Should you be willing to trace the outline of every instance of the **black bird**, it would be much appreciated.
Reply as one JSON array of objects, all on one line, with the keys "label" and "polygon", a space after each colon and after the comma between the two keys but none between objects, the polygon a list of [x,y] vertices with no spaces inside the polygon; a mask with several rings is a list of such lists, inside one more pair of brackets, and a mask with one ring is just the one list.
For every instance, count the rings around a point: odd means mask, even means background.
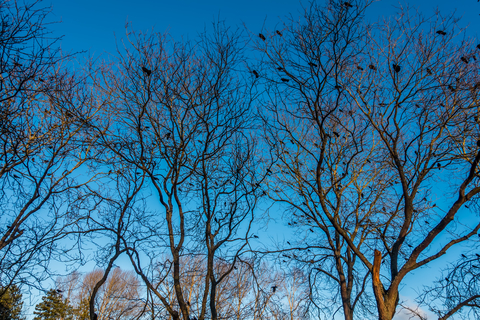
[{"label": "black bird", "polygon": [[449,279],[447,278],[444,279],[448,282],[449,282]]},{"label": "black bird", "polygon": [[374,71],[376,71],[376,67],[375,66],[371,64],[370,66],[369,64],[369,68]]},{"label": "black bird", "polygon": [[462,258],[466,258],[464,259],[468,258],[463,254],[461,254]]},{"label": "black bird", "polygon": [[352,8],[354,6],[348,2],[344,2],[345,7],[350,8]]},{"label": "black bird", "polygon": [[461,57],[461,59],[464,63],[468,64],[468,59],[465,57]]},{"label": "black bird", "polygon": [[95,320],[99,319],[98,318],[98,316],[95,312],[93,318]]},{"label": "black bird", "polygon": [[436,30],[436,33],[443,36],[446,35],[446,32],[442,30],[438,30],[437,32]]},{"label": "black bird", "polygon": [[439,163],[437,163],[437,167],[440,168],[441,168],[441,164]]},{"label": "black bird", "polygon": [[252,71],[252,73],[256,76],[254,77],[259,78],[259,75],[257,71],[255,70]]},{"label": "black bird", "polygon": [[427,73],[431,75],[432,73],[432,71],[428,68],[426,68]]},{"label": "black bird", "polygon": [[309,229],[313,234],[314,232],[310,227]]},{"label": "black bird", "polygon": [[283,36],[283,34],[278,30],[276,30],[276,32],[279,36]]},{"label": "black bird", "polygon": [[277,286],[275,285],[273,286],[272,287],[272,292],[275,293],[276,292]]},{"label": "black bird", "polygon": [[357,69],[360,70],[364,70],[363,67],[359,66],[357,66]]},{"label": "black bird", "polygon": [[254,238],[260,238],[256,235],[253,235]]},{"label": "black bird", "polygon": [[476,47],[479,49],[480,49],[480,45],[479,43]]},{"label": "black bird", "polygon": [[283,78],[281,78],[281,81],[285,82],[289,82],[289,79]]},{"label": "black bird", "polygon": [[395,64],[393,64],[393,67],[394,71],[398,73],[400,71],[401,67],[399,65]]},{"label": "black bird", "polygon": [[339,90],[343,88],[342,87],[338,85],[337,86],[336,84],[335,89]]},{"label": "black bird", "polygon": [[286,244],[291,245],[289,241],[286,242],[288,243]]},{"label": "black bird", "polygon": [[258,36],[264,41],[266,40],[265,36],[261,33],[260,32]]},{"label": "black bird", "polygon": [[146,76],[150,76],[151,74],[151,70],[147,69],[146,67],[142,66],[142,71],[148,75]]},{"label": "black bird", "polygon": [[277,67],[277,70],[281,71],[285,70],[281,67]]},{"label": "black bird", "polygon": [[476,143],[479,148],[480,146],[480,140],[477,140],[477,143]]},{"label": "black bird", "polygon": [[314,68],[318,67],[318,65],[312,62],[309,62],[308,65],[312,67],[316,67]]},{"label": "black bird", "polygon": [[63,291],[59,289],[56,289],[57,294],[58,293],[62,293]]},{"label": "black bird", "polygon": [[337,132],[333,131],[334,135],[337,137],[339,137],[339,134]]}]

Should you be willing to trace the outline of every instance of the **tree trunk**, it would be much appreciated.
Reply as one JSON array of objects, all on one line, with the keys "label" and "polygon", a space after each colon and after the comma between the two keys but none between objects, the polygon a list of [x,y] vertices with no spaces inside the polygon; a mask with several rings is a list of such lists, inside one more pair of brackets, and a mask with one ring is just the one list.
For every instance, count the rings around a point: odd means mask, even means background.
[{"label": "tree trunk", "polygon": [[398,292],[389,291],[385,291],[384,287],[380,280],[380,271],[382,256],[380,251],[376,250],[375,249],[374,260],[372,275],[372,284],[375,297],[377,303],[377,307],[379,320],[392,320],[395,314],[396,307],[398,302]]}]

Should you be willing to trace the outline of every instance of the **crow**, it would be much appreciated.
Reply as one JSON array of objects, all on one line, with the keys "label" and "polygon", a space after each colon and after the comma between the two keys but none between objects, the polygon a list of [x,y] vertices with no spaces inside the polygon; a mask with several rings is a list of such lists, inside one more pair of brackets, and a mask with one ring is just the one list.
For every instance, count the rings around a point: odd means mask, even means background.
[{"label": "crow", "polygon": [[281,71],[285,70],[281,67],[277,67],[277,70]]},{"label": "crow", "polygon": [[480,140],[477,140],[477,143],[476,143],[479,148],[480,146]]},{"label": "crow", "polygon": [[337,86],[336,84],[335,89],[339,90],[343,88],[342,87],[338,85]]},{"label": "crow", "polygon": [[461,57],[461,61],[462,61],[467,64],[468,64],[468,59],[465,57]]},{"label": "crow", "polygon": [[359,70],[363,70],[362,71],[364,70],[363,67],[359,66],[357,66],[358,71]]},{"label": "crow", "polygon": [[252,71],[252,73],[256,76],[254,77],[259,78],[259,75],[257,71],[255,70]]},{"label": "crow", "polygon": [[344,2],[345,7],[346,7],[348,8],[346,9],[351,8],[354,6],[352,4],[348,2]]},{"label": "crow", "polygon": [[337,137],[341,136],[337,133],[338,132],[333,131],[334,135]]},{"label": "crow", "polygon": [[376,67],[375,66],[371,64],[370,66],[369,64],[369,68],[374,71],[376,71]]},{"label": "crow", "polygon": [[479,49],[480,49],[480,45],[479,43],[476,47]]},{"label": "crow", "polygon": [[266,40],[265,36],[261,33],[260,32],[258,36],[264,41],[266,41]]},{"label": "crow", "polygon": [[142,67],[142,71],[148,75],[146,76],[150,76],[152,71],[143,66]]},{"label": "crow", "polygon": [[395,64],[393,64],[393,67],[394,71],[398,73],[400,71],[401,67],[399,65]]},{"label": "crow", "polygon": [[277,286],[275,285],[270,288],[272,288],[272,292],[275,293],[277,288]]},{"label": "crow", "polygon": [[443,36],[446,35],[446,32],[442,30],[438,30],[437,32],[436,30],[436,33]]},{"label": "crow", "polygon": [[462,258],[466,258],[464,259],[468,258],[463,254],[461,254]]},{"label": "crow", "polygon": [[285,82],[289,82],[289,79],[283,78],[281,78],[281,81]]},{"label": "crow", "polygon": [[283,34],[278,30],[276,30],[276,32],[279,36],[283,36]]},{"label": "crow", "polygon": [[254,238],[260,238],[256,235],[253,235]]},{"label": "crow", "polygon": [[432,73],[432,71],[428,68],[426,68],[427,73],[431,75]]}]

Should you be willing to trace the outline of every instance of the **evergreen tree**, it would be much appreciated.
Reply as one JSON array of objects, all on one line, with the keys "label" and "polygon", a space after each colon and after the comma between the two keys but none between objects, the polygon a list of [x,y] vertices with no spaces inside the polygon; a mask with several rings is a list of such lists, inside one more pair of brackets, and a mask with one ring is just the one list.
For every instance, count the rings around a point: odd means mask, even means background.
[{"label": "evergreen tree", "polygon": [[35,315],[34,320],[73,320],[73,309],[70,305],[68,300],[64,299],[60,293],[56,289],[52,289],[48,291],[46,296],[42,297],[42,302],[36,305],[34,313]]},{"label": "evergreen tree", "polygon": [[26,319],[22,315],[22,310],[23,304],[22,299],[22,295],[17,285],[13,285],[5,289],[0,287],[0,320],[21,320]]}]

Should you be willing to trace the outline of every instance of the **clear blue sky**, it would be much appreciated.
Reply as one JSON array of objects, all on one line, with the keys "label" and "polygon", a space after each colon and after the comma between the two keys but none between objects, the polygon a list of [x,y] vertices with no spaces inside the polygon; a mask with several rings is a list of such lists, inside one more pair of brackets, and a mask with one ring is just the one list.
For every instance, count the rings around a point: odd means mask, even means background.
[{"label": "clear blue sky", "polygon": [[[44,0],[45,5],[52,5],[52,14],[50,18],[62,22],[52,26],[56,35],[64,35],[62,42],[62,49],[70,51],[90,50],[95,56],[106,51],[111,52],[115,51],[115,36],[120,40],[125,34],[125,22],[129,21],[134,30],[148,31],[153,29],[158,32],[168,32],[177,40],[184,38],[192,39],[206,27],[211,26],[212,21],[219,18],[226,21],[227,25],[242,28],[244,23],[252,32],[260,31],[263,25],[271,28],[287,19],[290,14],[296,17],[302,9],[302,4],[309,4],[304,0],[150,0]],[[396,0],[380,0],[373,4],[368,13],[368,19],[375,20],[381,16],[387,16],[395,13],[395,6],[409,5],[417,8],[426,15],[432,14],[437,6],[444,15],[456,10],[457,16],[462,17],[461,25],[465,26],[469,25],[468,32],[469,36],[476,36],[480,27],[480,3],[475,0],[438,1],[428,0],[419,1],[409,0],[400,1]]]}]

